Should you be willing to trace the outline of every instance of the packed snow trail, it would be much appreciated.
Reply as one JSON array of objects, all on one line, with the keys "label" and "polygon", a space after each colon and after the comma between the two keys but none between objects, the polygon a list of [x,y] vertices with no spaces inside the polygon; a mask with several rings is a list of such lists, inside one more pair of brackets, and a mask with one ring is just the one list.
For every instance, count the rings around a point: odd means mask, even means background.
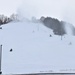
[{"label": "packed snow trail", "polygon": [[[3,46],[2,55],[2,68],[3,74],[20,74],[29,73],[46,72],[75,72],[75,57],[74,59],[75,55],[75,37],[73,36],[68,35],[64,35],[61,41],[61,36],[57,36],[53,34],[52,30],[51,30],[43,25],[44,24],[39,23],[27,22],[17,22],[15,23],[10,23],[3,26],[2,25],[2,30],[0,30],[0,44],[4,45]],[[12,49],[12,52],[10,52],[10,49]],[[52,35],[52,37],[49,36]]]}]

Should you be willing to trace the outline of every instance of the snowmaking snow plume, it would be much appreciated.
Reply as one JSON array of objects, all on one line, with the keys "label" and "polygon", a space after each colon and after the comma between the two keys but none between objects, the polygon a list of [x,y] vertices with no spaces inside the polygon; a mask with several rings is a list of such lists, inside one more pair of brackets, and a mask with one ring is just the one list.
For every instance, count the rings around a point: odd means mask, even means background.
[{"label": "snowmaking snow plume", "polygon": [[27,0],[23,1],[23,2],[19,8],[17,10],[18,15],[23,19],[25,18],[30,20],[33,16],[37,16],[37,8],[35,4],[33,3],[36,3],[32,1],[34,0],[28,0],[26,1]]},{"label": "snowmaking snow plume", "polygon": [[68,35],[73,35],[73,30],[71,25],[67,24],[65,24],[65,30]]},{"label": "snowmaking snow plume", "polygon": [[69,1],[71,0],[66,0],[66,4],[67,3],[63,11],[62,17],[62,21],[63,20],[74,25],[75,27],[75,20],[74,22],[75,18],[75,3],[74,5],[75,1],[75,0]]}]

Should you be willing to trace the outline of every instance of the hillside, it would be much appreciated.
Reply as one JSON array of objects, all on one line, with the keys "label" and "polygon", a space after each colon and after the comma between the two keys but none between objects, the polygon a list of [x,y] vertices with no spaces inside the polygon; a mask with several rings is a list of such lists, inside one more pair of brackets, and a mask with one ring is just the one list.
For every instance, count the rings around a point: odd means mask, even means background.
[{"label": "hillside", "polygon": [[[41,23],[37,23],[25,21],[23,22],[12,22],[8,24],[2,26],[2,30],[0,30],[0,44],[4,45],[3,46],[2,55],[2,68],[3,74],[20,74],[29,73],[46,72],[75,72],[75,57],[74,59],[75,55],[75,37],[70,35],[66,35],[62,36],[62,40],[61,41],[61,36],[58,36],[54,35],[54,34],[51,29],[48,28]],[[9,51],[12,49],[12,52]]]}]

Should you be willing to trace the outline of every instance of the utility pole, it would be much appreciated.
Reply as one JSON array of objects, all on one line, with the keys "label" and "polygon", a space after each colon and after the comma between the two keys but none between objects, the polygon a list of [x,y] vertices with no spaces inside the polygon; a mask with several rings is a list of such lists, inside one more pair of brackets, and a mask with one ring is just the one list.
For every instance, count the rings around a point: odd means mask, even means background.
[{"label": "utility pole", "polygon": [[61,36],[61,41],[62,39],[62,34]]},{"label": "utility pole", "polygon": [[[0,45],[0,74],[2,74],[1,68],[2,58],[2,45]],[[2,29],[1,25],[0,24],[0,29]]]},{"label": "utility pole", "polygon": [[2,74],[1,68],[2,56],[2,45],[0,45],[0,74]]}]

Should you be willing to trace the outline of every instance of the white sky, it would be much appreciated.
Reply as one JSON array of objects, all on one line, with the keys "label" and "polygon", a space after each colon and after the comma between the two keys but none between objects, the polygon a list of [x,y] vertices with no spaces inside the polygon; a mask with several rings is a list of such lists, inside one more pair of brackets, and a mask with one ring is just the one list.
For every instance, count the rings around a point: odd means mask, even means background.
[{"label": "white sky", "polygon": [[0,0],[0,14],[4,14],[8,16],[11,15],[11,14],[16,12],[16,10],[20,4],[21,4],[22,0]]},{"label": "white sky", "polygon": [[11,14],[16,12],[16,11],[26,17],[32,17],[33,16],[38,17],[45,16],[49,16],[57,18],[61,20],[69,21],[69,22],[74,24],[75,22],[74,21],[75,17],[74,13],[75,15],[75,0],[0,0],[0,14],[10,15]]}]

